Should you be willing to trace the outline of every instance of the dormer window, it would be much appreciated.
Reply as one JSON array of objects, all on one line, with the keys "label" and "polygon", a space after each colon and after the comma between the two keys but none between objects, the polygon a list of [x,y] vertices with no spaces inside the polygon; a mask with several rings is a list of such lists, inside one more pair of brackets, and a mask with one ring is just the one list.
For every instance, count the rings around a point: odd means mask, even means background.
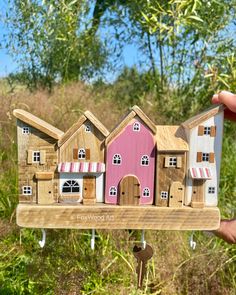
[{"label": "dormer window", "polygon": [[26,135],[30,134],[30,128],[25,126],[22,128],[22,134]]},{"label": "dormer window", "polygon": [[85,132],[89,133],[90,131],[91,133],[91,126],[89,125],[85,125]]},{"label": "dormer window", "polygon": [[139,122],[135,122],[133,125],[133,131],[137,131],[136,132],[140,131],[140,123]]},{"label": "dormer window", "polygon": [[146,186],[143,190],[143,197],[149,197],[150,195],[150,189],[147,187]]},{"label": "dormer window", "polygon": [[121,163],[122,159],[120,154],[115,154],[113,157],[112,163],[114,164],[112,165],[121,165]]},{"label": "dormer window", "polygon": [[141,158],[141,166],[148,166],[149,164],[149,157],[147,155],[143,155]]},{"label": "dormer window", "polygon": [[78,154],[78,159],[85,159],[86,158],[86,154],[85,149],[81,148],[83,149],[79,149]]}]

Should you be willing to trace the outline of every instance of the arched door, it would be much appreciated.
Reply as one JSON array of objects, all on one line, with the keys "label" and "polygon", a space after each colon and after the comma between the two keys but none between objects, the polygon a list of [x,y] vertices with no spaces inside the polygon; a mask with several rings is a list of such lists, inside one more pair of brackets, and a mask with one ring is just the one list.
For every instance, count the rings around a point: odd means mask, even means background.
[{"label": "arched door", "polygon": [[139,205],[141,194],[140,183],[137,177],[133,175],[128,175],[124,177],[123,177],[119,184],[119,205]]}]

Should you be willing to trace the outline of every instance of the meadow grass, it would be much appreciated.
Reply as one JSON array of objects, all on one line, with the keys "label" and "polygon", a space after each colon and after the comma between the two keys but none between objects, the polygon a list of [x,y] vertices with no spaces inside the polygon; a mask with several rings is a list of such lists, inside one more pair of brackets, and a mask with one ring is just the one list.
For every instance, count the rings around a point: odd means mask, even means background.
[{"label": "meadow grass", "polygon": [[[123,103],[113,98],[111,90],[107,89],[97,92],[92,88],[81,83],[59,86],[50,94],[42,90],[32,94],[23,88],[11,93],[6,86],[0,93],[0,173],[0,294],[59,294],[162,294],[166,295],[179,294],[235,294],[236,286],[236,251],[235,246],[229,245],[213,236],[202,232],[195,232],[194,237],[197,243],[196,249],[192,250],[189,246],[189,239],[191,232],[165,231],[146,231],[146,241],[152,245],[155,254],[148,265],[147,274],[142,291],[135,288],[137,283],[135,273],[136,261],[132,253],[132,249],[135,243],[141,241],[141,231],[125,230],[96,230],[95,252],[90,249],[91,232],[87,230],[47,230],[47,240],[46,245],[42,250],[38,245],[41,235],[41,231],[37,229],[20,229],[15,222],[15,209],[18,201],[17,188],[16,134],[15,121],[11,111],[16,108],[22,108],[42,118],[63,130],[67,130],[78,118],[87,109],[91,111],[111,130],[125,113],[129,106],[128,102]],[[228,218],[236,215],[236,200],[235,195],[236,181],[235,177],[236,157],[235,137],[236,129],[232,124],[226,122],[223,149],[221,180],[220,205],[222,216]],[[161,111],[160,105],[150,94],[140,101],[140,107],[157,123],[162,124],[169,121]]]}]

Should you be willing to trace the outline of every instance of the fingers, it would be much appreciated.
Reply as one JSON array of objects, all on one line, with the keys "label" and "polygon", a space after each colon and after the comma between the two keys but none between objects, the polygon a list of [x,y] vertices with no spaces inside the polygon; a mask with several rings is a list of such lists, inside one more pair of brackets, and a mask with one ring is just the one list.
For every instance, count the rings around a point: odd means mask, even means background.
[{"label": "fingers", "polygon": [[214,104],[221,103],[225,104],[228,108],[230,110],[233,112],[236,112],[236,95],[230,92],[226,91],[221,91],[220,93],[216,94],[212,97],[212,101]]}]

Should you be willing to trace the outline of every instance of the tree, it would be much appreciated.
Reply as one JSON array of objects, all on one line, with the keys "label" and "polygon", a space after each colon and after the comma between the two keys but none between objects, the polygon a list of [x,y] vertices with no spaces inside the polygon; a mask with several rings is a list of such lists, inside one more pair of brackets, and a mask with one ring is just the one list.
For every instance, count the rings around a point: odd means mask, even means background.
[{"label": "tree", "polygon": [[90,22],[89,17],[90,9],[89,2],[84,0],[63,0],[57,1],[51,0],[47,1],[27,0],[9,0],[6,15],[6,24],[8,29],[8,33],[5,39],[5,45],[15,57],[20,66],[20,70],[30,86],[35,87],[42,85],[51,88],[55,81],[60,81],[64,82],[74,80],[91,78],[98,72],[102,70],[106,63],[107,52],[100,39],[94,34],[89,34],[89,30]]}]

